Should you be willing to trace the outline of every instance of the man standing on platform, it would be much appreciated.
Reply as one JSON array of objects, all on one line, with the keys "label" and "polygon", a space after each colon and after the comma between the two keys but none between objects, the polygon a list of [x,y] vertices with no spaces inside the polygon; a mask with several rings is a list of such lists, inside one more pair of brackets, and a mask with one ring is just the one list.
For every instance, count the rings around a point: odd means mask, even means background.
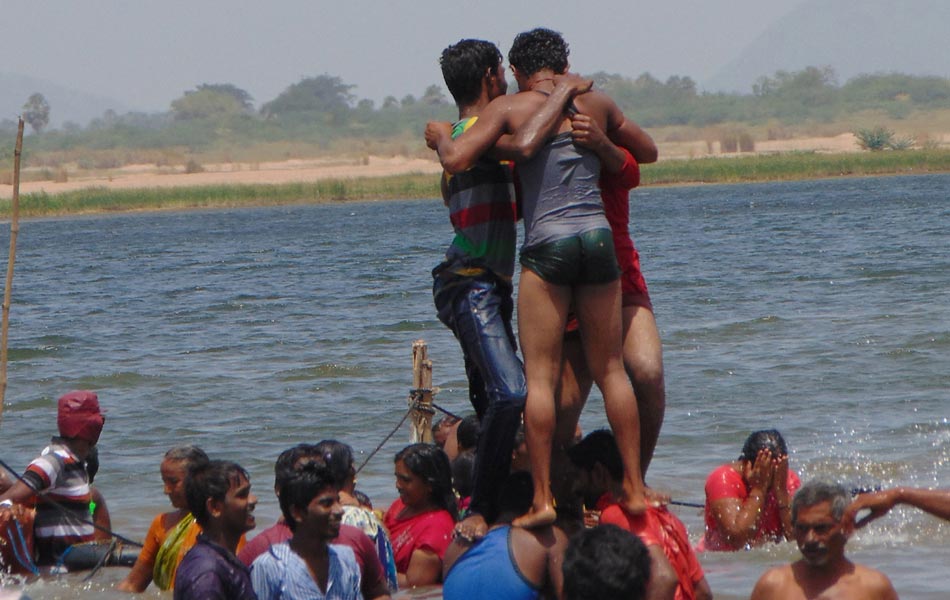
[{"label": "man standing on platform", "polygon": [[[462,537],[477,538],[485,533],[496,512],[491,499],[509,473],[515,433],[519,425],[526,398],[524,372],[511,322],[513,310],[512,283],[515,256],[517,211],[511,166],[495,155],[482,157],[472,168],[452,176],[445,174],[442,180],[442,193],[456,235],[443,260],[433,271],[433,295],[439,318],[454,333],[462,348],[469,385],[469,396],[481,425],[476,453],[470,514],[455,529]],[[477,120],[479,112],[493,99],[506,94],[507,86],[500,50],[490,42],[466,39],[444,49],[440,61],[445,81],[459,108],[459,120],[452,127],[452,137],[460,136]],[[590,83],[580,85],[578,78],[573,87],[565,82],[554,93],[537,118],[553,122],[572,95]]]}]

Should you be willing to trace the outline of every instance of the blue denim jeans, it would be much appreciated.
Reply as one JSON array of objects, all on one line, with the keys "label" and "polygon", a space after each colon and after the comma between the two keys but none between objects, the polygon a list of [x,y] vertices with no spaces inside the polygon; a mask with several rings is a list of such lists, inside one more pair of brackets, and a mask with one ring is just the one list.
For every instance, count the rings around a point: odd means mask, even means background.
[{"label": "blue denim jeans", "polygon": [[517,355],[517,345],[511,322],[513,310],[512,289],[510,284],[490,277],[480,278],[459,277],[444,272],[434,275],[433,295],[439,318],[454,333],[462,348],[469,385],[469,398],[480,420],[480,429],[474,471],[471,511],[481,514],[490,522],[495,516],[495,497],[509,473],[515,437],[526,401],[526,388],[523,364]]}]

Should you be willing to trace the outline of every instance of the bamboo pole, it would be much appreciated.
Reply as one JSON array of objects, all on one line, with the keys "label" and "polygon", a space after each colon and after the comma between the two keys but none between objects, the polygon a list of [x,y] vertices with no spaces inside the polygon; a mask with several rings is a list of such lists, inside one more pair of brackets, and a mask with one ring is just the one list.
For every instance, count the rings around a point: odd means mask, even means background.
[{"label": "bamboo pole", "polygon": [[0,423],[2,423],[3,412],[7,382],[9,316],[15,259],[16,242],[19,229],[18,217],[19,213],[19,192],[20,170],[24,124],[23,118],[21,116],[18,120],[18,129],[15,148],[14,159],[13,188],[11,208],[10,243],[6,278],[2,309],[2,333],[0,333]]},{"label": "bamboo pole", "polygon": [[433,442],[431,427],[432,417],[435,411],[432,405],[433,400],[432,379],[432,363],[428,358],[426,341],[418,340],[413,343],[412,351],[413,355],[413,384],[408,400],[411,411],[411,426],[410,443],[424,442],[429,443]]}]

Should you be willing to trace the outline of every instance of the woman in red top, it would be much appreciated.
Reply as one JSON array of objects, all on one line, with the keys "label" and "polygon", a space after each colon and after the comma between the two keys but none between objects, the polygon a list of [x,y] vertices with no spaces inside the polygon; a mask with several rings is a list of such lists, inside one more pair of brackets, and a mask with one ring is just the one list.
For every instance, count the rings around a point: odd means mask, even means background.
[{"label": "woman in red top", "polygon": [[737,550],[774,541],[790,539],[793,532],[791,520],[790,499],[800,485],[799,477],[788,468],[788,451],[785,441],[779,432],[773,429],[753,432],[747,439],[737,460],[719,467],[710,474],[706,481],[705,536],[696,550]]},{"label": "woman in red top", "polygon": [[395,458],[396,488],[399,494],[385,515],[384,524],[389,531],[394,553],[400,587],[436,584],[440,581],[444,554],[450,542],[457,515],[456,501],[451,482],[451,468],[447,457],[441,449],[432,444],[419,443],[408,446],[398,453]]}]

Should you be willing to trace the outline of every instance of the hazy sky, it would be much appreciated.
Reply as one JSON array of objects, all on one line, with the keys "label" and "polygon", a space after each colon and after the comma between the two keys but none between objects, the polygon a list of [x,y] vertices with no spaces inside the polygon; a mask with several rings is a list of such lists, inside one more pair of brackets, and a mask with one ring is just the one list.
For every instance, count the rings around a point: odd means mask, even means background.
[{"label": "hazy sky", "polygon": [[0,0],[4,25],[0,38],[0,71],[26,75],[120,100],[133,109],[166,110],[171,100],[200,83],[231,83],[248,90],[259,104],[272,99],[286,87],[304,77],[328,73],[356,86],[354,95],[379,101],[386,96],[420,95],[429,84],[443,84],[436,60],[442,48],[466,36],[495,41],[505,54],[515,33],[541,25],[563,32],[571,47],[572,68],[585,74],[601,70],[633,77],[647,71],[660,78],[685,74],[700,83],[733,58],[774,20],[788,13],[806,0],[592,0],[569,2],[558,0],[471,0],[466,2],[425,0],[347,0],[332,3],[320,0],[160,0]]}]

